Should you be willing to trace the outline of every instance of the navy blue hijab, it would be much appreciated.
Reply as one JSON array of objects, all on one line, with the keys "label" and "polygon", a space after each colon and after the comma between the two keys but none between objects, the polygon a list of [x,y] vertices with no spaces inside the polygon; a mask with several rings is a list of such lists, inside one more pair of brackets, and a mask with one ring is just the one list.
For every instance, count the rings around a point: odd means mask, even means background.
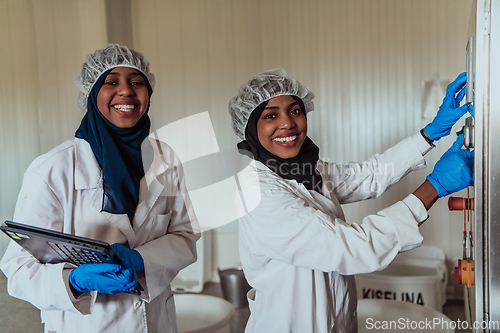
[{"label": "navy blue hijab", "polygon": [[[141,146],[144,140],[148,137],[150,128],[150,119],[148,115],[149,106],[144,114],[132,128],[121,128],[114,125],[105,118],[97,107],[97,96],[107,76],[114,69],[112,68],[101,75],[94,85],[89,95],[87,105],[87,111],[74,137],[80,138],[88,142],[103,172],[103,182],[104,194],[102,206],[102,210],[114,214],[126,214],[132,224],[135,212],[139,199],[140,180],[152,162],[152,154],[143,154],[150,157],[143,163],[141,151]],[[152,93],[151,87],[146,77],[139,72],[145,80],[150,98]],[[152,146],[147,142],[147,147]]]}]

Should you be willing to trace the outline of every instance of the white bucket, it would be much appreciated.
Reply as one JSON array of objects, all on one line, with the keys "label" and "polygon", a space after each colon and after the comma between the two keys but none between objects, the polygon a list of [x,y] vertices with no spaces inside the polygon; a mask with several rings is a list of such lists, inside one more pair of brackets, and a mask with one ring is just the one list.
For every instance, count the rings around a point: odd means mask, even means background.
[{"label": "white bucket", "polygon": [[366,299],[358,301],[358,333],[377,332],[417,332],[452,333],[455,331],[456,323],[451,321],[449,318],[436,310],[410,303],[403,303],[386,300],[371,300]]},{"label": "white bucket", "polygon": [[[425,246],[419,251],[414,250],[398,256],[393,263],[383,270],[367,274],[356,275],[356,279],[358,299],[376,299],[393,300],[418,304],[441,312],[443,304],[446,302],[446,293],[447,275],[444,254],[439,248],[428,246]],[[414,251],[414,257],[409,254]]]},{"label": "white bucket", "polygon": [[174,297],[176,312],[177,325],[179,333],[230,333],[230,321],[234,314],[234,307],[224,299],[212,296],[204,295],[182,294],[175,294]]}]

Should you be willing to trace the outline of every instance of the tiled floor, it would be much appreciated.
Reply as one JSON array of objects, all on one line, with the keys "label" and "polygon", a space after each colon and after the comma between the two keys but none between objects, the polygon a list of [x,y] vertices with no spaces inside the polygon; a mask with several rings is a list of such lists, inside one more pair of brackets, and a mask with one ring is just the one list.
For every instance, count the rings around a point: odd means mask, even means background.
[{"label": "tiled floor", "polygon": [[[43,332],[43,327],[40,321],[39,311],[30,304],[26,302],[10,297],[6,291],[6,285],[7,281],[4,275],[0,273],[0,331],[3,333],[39,333]],[[454,321],[465,319],[465,314],[463,301],[448,301],[445,305],[443,309],[444,314]],[[246,322],[249,316],[249,308],[243,308],[235,310],[235,315],[231,322],[231,333],[243,333]],[[220,285],[216,283],[209,283],[205,285],[203,294],[211,295],[221,297],[222,293]],[[459,333],[471,331],[458,329],[455,332]]]}]

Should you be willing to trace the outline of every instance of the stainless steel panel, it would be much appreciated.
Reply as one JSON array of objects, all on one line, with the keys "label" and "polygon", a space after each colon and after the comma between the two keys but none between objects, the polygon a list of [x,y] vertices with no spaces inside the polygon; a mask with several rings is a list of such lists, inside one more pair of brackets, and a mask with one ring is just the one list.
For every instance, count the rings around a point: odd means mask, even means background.
[{"label": "stainless steel panel", "polygon": [[[487,319],[489,306],[489,299],[487,290],[488,286],[488,276],[487,267],[488,253],[486,248],[487,240],[487,224],[489,213],[488,208],[489,168],[489,128],[488,124],[489,118],[487,115],[489,111],[484,104],[484,98],[488,89],[484,90],[488,83],[489,61],[488,52],[484,51],[489,49],[487,46],[488,36],[483,35],[481,32],[484,27],[484,22],[480,19],[484,12],[484,7],[489,0],[479,0],[474,2],[471,19],[474,23],[475,28],[473,33],[476,37],[475,58],[475,94],[474,98],[475,116],[475,137],[474,142],[476,154],[475,159],[475,227],[474,232],[476,249],[475,254],[475,315],[470,318],[474,321],[483,321]],[[477,329],[475,332],[488,332],[485,330]],[[479,31],[478,35],[475,31]]]},{"label": "stainless steel panel", "polygon": [[[486,92],[484,107],[489,109],[489,118],[487,124],[489,127],[489,149],[487,153],[489,154],[489,166],[490,170],[488,179],[489,183],[488,194],[489,209],[488,230],[488,253],[489,255],[487,263],[489,266],[488,272],[489,286],[489,320],[500,322],[500,203],[500,93],[500,60],[500,0],[491,0],[490,15],[484,17],[491,25],[489,39],[489,91]],[[500,332],[500,327],[497,327],[490,332]]]},{"label": "stainless steel panel", "polygon": [[475,210],[476,274],[475,303],[476,315],[475,319],[484,325],[474,332],[500,332],[500,180],[500,76],[500,47],[500,0],[477,0],[477,8],[475,78],[475,145],[476,149],[475,166]]}]

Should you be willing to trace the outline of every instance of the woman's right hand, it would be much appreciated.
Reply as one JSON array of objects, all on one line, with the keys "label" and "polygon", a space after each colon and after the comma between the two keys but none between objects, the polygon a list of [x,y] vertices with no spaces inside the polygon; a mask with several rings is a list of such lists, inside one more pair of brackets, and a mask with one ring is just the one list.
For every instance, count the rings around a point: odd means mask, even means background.
[{"label": "woman's right hand", "polygon": [[453,82],[449,84],[446,90],[446,95],[433,121],[424,128],[425,133],[431,140],[436,141],[450,134],[452,127],[468,110],[473,115],[474,111],[470,109],[469,105],[465,104],[461,107],[460,104],[465,95],[465,86],[467,79],[465,71],[459,75]]},{"label": "woman's right hand", "polygon": [[136,273],[133,267],[122,268],[120,265],[103,263],[98,263],[94,264],[84,264],[78,267],[69,274],[69,282],[78,292],[85,293],[95,291],[100,293],[113,294],[131,291],[137,286],[137,278]]}]

